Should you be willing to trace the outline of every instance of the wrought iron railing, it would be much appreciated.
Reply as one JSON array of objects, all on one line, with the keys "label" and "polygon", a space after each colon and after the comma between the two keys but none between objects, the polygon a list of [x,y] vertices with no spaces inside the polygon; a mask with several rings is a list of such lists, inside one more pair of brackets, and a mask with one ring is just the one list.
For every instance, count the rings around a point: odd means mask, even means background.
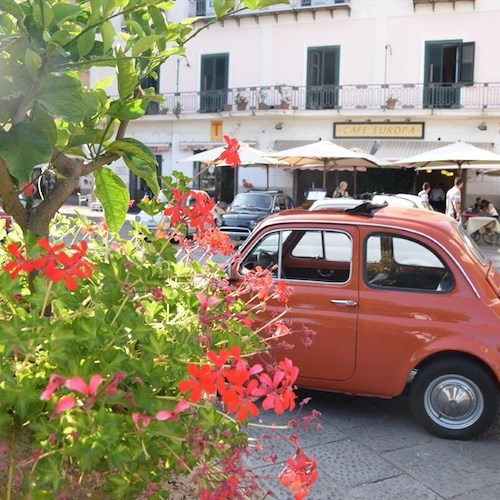
[{"label": "wrought iron railing", "polygon": [[209,113],[226,111],[284,109],[307,110],[361,110],[464,109],[475,110],[500,109],[500,83],[477,83],[472,85],[450,84],[410,84],[309,86],[303,87],[284,85],[257,87],[232,88],[216,90],[170,93],[163,94],[165,101],[159,106],[155,105],[148,109],[148,114],[173,113],[177,115],[184,113]]}]

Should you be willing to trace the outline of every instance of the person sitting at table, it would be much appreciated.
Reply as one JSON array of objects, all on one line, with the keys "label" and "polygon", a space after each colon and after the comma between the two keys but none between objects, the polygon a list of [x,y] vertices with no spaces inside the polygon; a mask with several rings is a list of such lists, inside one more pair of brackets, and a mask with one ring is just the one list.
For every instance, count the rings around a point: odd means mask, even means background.
[{"label": "person sitting at table", "polygon": [[480,197],[476,197],[475,203],[470,207],[470,211],[473,213],[479,213],[481,210],[481,204],[482,198]]},{"label": "person sitting at table", "polygon": [[496,218],[498,220],[499,216],[498,212],[491,201],[484,199],[482,201],[481,199],[480,210],[480,214],[483,216]]}]

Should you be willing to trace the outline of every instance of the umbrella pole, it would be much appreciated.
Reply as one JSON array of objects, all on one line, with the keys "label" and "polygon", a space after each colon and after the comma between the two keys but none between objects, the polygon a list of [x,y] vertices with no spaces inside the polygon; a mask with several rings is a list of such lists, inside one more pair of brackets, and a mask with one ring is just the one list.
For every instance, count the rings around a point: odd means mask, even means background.
[{"label": "umbrella pole", "polygon": [[356,167],[354,167],[353,176],[353,197],[355,197],[357,193],[357,171]]},{"label": "umbrella pole", "polygon": [[327,166],[325,161],[324,165],[323,176],[323,188],[326,189],[327,171]]}]

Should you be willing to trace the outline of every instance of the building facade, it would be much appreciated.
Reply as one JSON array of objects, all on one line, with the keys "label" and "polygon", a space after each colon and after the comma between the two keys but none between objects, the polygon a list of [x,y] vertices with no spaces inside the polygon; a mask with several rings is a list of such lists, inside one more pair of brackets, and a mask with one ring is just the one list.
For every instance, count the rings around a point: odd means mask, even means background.
[{"label": "building facade", "polygon": [[[147,115],[129,125],[130,134],[150,146],[159,159],[158,174],[167,175],[177,169],[194,178],[193,185],[207,190],[216,197],[228,201],[245,187],[283,189],[300,203],[308,187],[319,187],[321,173],[317,171],[297,171],[281,168],[245,167],[232,171],[226,167],[205,169],[199,176],[200,165],[178,162],[189,155],[224,144],[222,137],[225,133],[264,151],[281,150],[321,139],[329,139],[345,147],[359,149],[384,159],[395,160],[457,141],[469,142],[500,154],[500,55],[494,42],[500,21],[500,1],[491,0],[297,0],[256,11],[241,11],[222,21],[215,21],[212,0],[178,0],[170,15],[173,22],[198,15],[195,27],[204,29],[187,44],[187,58],[171,57],[159,70],[159,80],[150,82],[166,99],[161,105],[152,103]],[[445,169],[435,172],[369,172],[357,174],[357,194],[366,189],[381,191],[418,191],[424,181],[451,187],[454,173]],[[500,177],[486,176],[474,170],[465,172],[466,205],[480,195],[500,206]],[[136,198],[142,194],[145,186],[118,163],[114,168],[130,188],[131,196]],[[348,180],[352,186],[352,172],[331,172],[328,177],[328,190],[332,190],[341,178]],[[95,81],[104,75],[96,73],[90,76]]]}]

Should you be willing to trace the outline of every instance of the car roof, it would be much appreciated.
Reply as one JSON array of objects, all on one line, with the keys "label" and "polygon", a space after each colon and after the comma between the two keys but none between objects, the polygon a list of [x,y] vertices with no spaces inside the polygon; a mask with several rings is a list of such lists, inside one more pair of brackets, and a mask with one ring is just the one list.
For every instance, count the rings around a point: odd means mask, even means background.
[{"label": "car roof", "polygon": [[373,205],[368,200],[366,204],[367,210],[363,210],[359,213],[354,212],[357,208],[344,211],[323,209],[319,210],[292,209],[283,211],[272,215],[263,220],[260,227],[265,227],[275,224],[301,224],[332,223],[379,226],[405,230],[413,230],[425,234],[429,234],[435,230],[437,235],[442,233],[444,227],[450,228],[458,223],[451,218],[439,212],[425,211],[416,208]]},{"label": "car roof", "polygon": [[325,198],[318,200],[314,201],[309,209],[310,210],[326,209],[330,208],[340,210],[348,208],[353,208],[369,200],[364,200],[345,197],[341,198]]}]

